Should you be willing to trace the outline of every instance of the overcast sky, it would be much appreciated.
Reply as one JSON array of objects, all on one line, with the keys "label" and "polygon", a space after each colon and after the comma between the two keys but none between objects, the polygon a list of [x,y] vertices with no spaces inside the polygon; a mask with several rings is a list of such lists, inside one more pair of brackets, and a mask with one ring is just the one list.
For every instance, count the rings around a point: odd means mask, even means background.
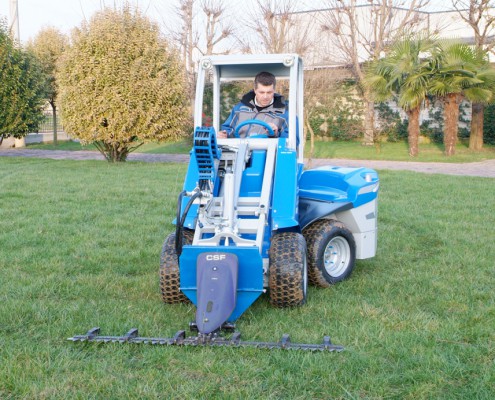
[{"label": "overcast sky", "polygon": [[[46,26],[53,26],[68,34],[72,28],[79,26],[84,19],[89,19],[94,12],[101,9],[103,4],[113,6],[114,0],[18,0],[20,28],[20,38],[23,43],[35,36],[40,29]],[[151,18],[163,25],[163,15],[170,15],[176,2],[175,0],[130,0],[129,4],[136,5]],[[6,17],[10,25],[10,0],[0,0],[0,17]],[[120,0],[114,2],[121,5]]]},{"label": "overcast sky", "polygon": [[[43,26],[53,26],[68,34],[72,28],[78,26],[85,19],[89,19],[94,12],[102,8],[104,4],[111,6],[115,3],[121,5],[123,0],[18,0],[20,27],[20,36],[21,42],[25,42],[36,35]],[[139,6],[141,10],[153,20],[159,23],[163,28],[172,26],[177,23],[173,10],[178,0],[129,0],[130,4]],[[299,0],[298,4],[302,8],[318,8],[324,6],[326,0]],[[0,0],[0,16],[10,21],[9,5],[11,0]],[[430,0],[433,10],[444,9],[451,4],[451,0]],[[232,1],[237,1],[240,7],[246,7],[246,4],[254,3],[255,0],[227,0],[226,5]],[[241,11],[235,14],[242,15]]]}]

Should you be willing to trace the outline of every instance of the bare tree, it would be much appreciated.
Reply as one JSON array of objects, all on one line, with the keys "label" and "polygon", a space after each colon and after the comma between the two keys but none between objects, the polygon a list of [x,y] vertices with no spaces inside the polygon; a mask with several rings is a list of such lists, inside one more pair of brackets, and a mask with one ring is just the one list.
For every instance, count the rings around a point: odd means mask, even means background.
[{"label": "bare tree", "polygon": [[[224,40],[232,36],[234,32],[234,27],[232,22],[226,22],[225,13],[226,15],[226,8],[223,1],[208,0],[204,0],[201,5],[202,10],[204,13],[206,18],[205,31],[205,51],[201,54],[215,54],[215,46]],[[226,53],[230,52],[230,49],[221,52]]]},{"label": "bare tree", "polygon": [[[310,21],[304,24],[298,24],[297,14],[295,13],[297,2],[296,0],[257,0],[251,11],[247,25],[250,30],[255,32],[255,36],[248,39],[242,42],[242,47],[246,50],[251,50],[260,51],[268,53],[274,53],[293,52],[303,56],[311,45],[311,38],[309,34],[314,24]],[[261,49],[256,44],[256,42],[261,43]]]},{"label": "bare tree", "polygon": [[319,133],[315,131],[311,123],[312,119],[318,116],[322,108],[329,108],[335,100],[337,88],[339,84],[338,79],[342,75],[338,72],[331,71],[320,69],[306,71],[304,81],[305,90],[304,105],[304,116],[305,128],[309,134],[310,148],[308,154],[308,167],[311,167],[314,154],[314,147],[315,135]]},{"label": "bare tree", "polygon": [[406,32],[410,32],[422,22],[421,10],[428,4],[430,0],[379,0],[372,2],[368,5],[357,5],[356,0],[327,0],[331,9],[320,11],[319,16],[323,33],[329,34],[330,46],[333,50],[328,53],[334,57],[333,63],[338,62],[349,66],[357,83],[365,105],[364,130],[364,144],[373,144],[375,139],[374,130],[374,103],[372,93],[362,84],[365,75],[364,68],[364,61],[378,59],[386,50],[388,45]]},{"label": "bare tree", "polygon": [[493,37],[495,25],[495,2],[492,0],[452,0],[452,5],[462,19],[473,29],[475,45],[478,47],[482,47],[488,51],[492,50],[495,46],[495,42]]},{"label": "bare tree", "polygon": [[[495,32],[495,2],[492,0],[452,0],[452,5],[462,19],[473,29],[474,35],[474,43],[477,48],[493,52],[495,44],[494,36]],[[484,104],[473,101],[472,106],[471,128],[469,144],[469,149],[480,151],[483,146],[483,134]]]},{"label": "bare tree", "polygon": [[234,29],[233,25],[226,19],[227,8],[223,0],[202,0],[201,2],[197,0],[179,0],[178,6],[176,7],[175,12],[180,21],[180,28],[171,34],[178,45],[181,51],[183,63],[187,72],[189,91],[189,96],[192,102],[194,95],[195,72],[196,68],[195,63],[199,55],[229,53],[231,48],[217,50],[220,44],[233,35]]},{"label": "bare tree", "polygon": [[194,26],[195,15],[194,8],[195,0],[179,0],[178,4],[174,9],[175,14],[177,15],[181,25],[177,28],[171,30],[171,38],[177,45],[180,51],[183,66],[185,67],[188,96],[192,102],[194,95],[194,80],[195,82],[193,55],[194,55],[194,51],[197,47],[199,42],[199,35]]}]

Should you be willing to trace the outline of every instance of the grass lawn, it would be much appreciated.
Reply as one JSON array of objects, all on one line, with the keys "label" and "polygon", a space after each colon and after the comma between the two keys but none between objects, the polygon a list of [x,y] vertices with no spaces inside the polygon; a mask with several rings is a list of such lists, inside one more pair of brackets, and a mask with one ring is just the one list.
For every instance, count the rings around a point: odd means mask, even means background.
[{"label": "grass lawn", "polygon": [[[453,162],[457,163],[482,161],[482,160],[495,158],[495,146],[485,145],[481,152],[472,152],[465,143],[459,143],[456,149],[456,155],[449,157],[443,156],[443,146],[438,144],[421,144],[418,158],[411,158],[408,154],[408,150],[407,143],[403,142],[395,143],[382,143],[380,147],[370,146],[364,146],[359,142],[329,142],[317,141],[315,145],[314,158],[337,158],[350,159],[373,160],[413,161],[426,162]],[[178,153],[187,154],[191,147],[190,141],[184,140],[185,141],[166,143],[149,143],[142,146],[135,151],[146,153]],[[66,150],[97,150],[93,145],[82,146],[77,142],[61,142],[56,146],[49,144],[37,144],[29,145],[29,149]],[[309,153],[310,146],[308,141],[305,148],[306,157]]]},{"label": "grass lawn", "polygon": [[[371,146],[364,146],[359,142],[316,142],[315,147],[314,158],[340,158],[347,159],[409,161],[426,162],[451,162],[456,163],[481,161],[495,158],[495,146],[485,145],[482,151],[476,152],[470,150],[467,143],[459,143],[456,147],[456,154],[447,158],[443,153],[444,149],[443,145],[431,143],[429,144],[420,144],[418,157],[413,158],[408,155],[408,146],[406,142],[387,143],[387,142],[381,143],[379,147]],[[305,148],[305,153],[309,155],[309,141]]]},{"label": "grass lawn", "polygon": [[380,171],[381,189],[379,200],[379,253],[374,259],[358,262],[351,279],[328,289],[309,288],[307,305],[294,309],[274,309],[264,295],[239,319],[237,325],[245,340],[278,340],[283,333],[290,333],[294,342],[319,342],[324,334],[331,335],[333,342],[347,346],[343,353],[315,353],[225,348],[185,348],[110,344],[102,345],[67,342],[66,338],[100,325],[104,334],[121,334],[136,326],[143,336],[170,336],[194,319],[194,308],[188,305],[164,306],[158,292],[158,264],[162,241],[171,230],[177,196],[187,165],[134,163],[112,165],[103,161],[62,161],[0,157],[1,192],[0,198],[0,399],[120,399],[124,398],[229,399],[360,399],[367,398],[428,399],[495,399],[495,310],[494,179],[463,177]]},{"label": "grass lawn", "polygon": [[[136,152],[155,154],[159,154],[161,153],[168,154],[172,153],[173,154],[180,153],[185,154],[189,153],[192,145],[190,140],[184,140],[184,141],[161,143],[148,143],[144,144],[137,149]],[[85,150],[88,151],[98,151],[95,146],[91,145],[82,146],[79,142],[71,141],[60,141],[56,146],[52,143],[29,144],[27,148],[32,149],[55,150],[76,151]]]}]

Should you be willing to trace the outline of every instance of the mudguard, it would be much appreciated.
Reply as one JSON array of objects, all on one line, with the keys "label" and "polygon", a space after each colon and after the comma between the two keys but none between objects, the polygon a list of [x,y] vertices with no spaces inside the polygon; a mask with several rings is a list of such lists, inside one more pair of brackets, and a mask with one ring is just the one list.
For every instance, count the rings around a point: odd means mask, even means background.
[{"label": "mudguard", "polygon": [[238,259],[236,255],[231,253],[215,252],[199,253],[197,260],[197,302],[196,321],[197,327],[200,333],[208,334],[213,332],[220,328],[233,312],[236,305],[236,299],[238,272]]}]

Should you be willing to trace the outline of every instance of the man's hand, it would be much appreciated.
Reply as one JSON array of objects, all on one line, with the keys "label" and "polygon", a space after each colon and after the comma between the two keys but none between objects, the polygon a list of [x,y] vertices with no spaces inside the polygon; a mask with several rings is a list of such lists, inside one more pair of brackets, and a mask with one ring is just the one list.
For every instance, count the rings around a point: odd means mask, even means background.
[{"label": "man's hand", "polygon": [[268,123],[268,124],[272,129],[275,135],[277,136],[278,134],[278,127],[273,123]]},{"label": "man's hand", "polygon": [[218,140],[219,139],[227,138],[228,136],[226,131],[224,130],[220,130],[222,131],[218,131],[217,136]]}]

